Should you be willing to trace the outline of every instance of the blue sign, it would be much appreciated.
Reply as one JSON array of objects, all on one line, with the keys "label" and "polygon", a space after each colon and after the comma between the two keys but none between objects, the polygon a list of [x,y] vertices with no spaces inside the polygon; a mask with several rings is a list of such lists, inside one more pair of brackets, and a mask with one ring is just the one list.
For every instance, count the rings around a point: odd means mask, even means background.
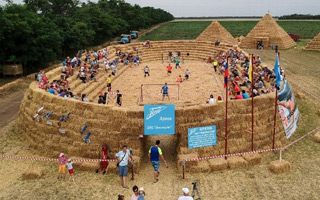
[{"label": "blue sign", "polygon": [[188,147],[189,149],[203,147],[209,146],[213,146],[217,144],[216,131],[216,126],[214,125],[211,126],[199,127],[192,128],[188,128]]},{"label": "blue sign", "polygon": [[171,135],[175,134],[175,105],[171,104],[167,104],[165,105],[144,105],[144,135]]}]

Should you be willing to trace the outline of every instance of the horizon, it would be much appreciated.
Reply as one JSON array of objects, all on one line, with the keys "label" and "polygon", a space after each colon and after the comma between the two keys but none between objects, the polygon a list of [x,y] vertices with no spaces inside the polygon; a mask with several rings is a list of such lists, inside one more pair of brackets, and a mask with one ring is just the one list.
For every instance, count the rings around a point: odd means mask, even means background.
[{"label": "horizon", "polygon": [[[157,8],[160,8],[169,12],[176,18],[189,18],[196,17],[194,18],[223,17],[254,17],[263,16],[269,12],[273,16],[277,17],[285,15],[299,14],[308,15],[319,15],[320,5],[318,0],[283,0],[280,2],[277,0],[229,0],[222,1],[206,0],[195,1],[193,0],[177,0],[173,1],[169,0],[124,0],[128,3],[133,4],[131,5],[137,4],[142,7],[149,6]],[[13,2],[19,4],[23,3],[23,0],[13,0]],[[0,5],[4,5],[7,3],[3,0],[1,0]],[[88,2],[85,0],[81,0],[81,2]],[[92,2],[96,2],[99,0],[92,0]]]}]

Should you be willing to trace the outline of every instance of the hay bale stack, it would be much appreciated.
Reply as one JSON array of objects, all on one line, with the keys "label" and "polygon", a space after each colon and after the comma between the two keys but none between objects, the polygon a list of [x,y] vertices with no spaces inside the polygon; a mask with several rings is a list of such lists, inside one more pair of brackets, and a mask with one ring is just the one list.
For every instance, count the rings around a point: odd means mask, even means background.
[{"label": "hay bale stack", "polygon": [[[181,163],[186,160],[191,159],[199,158],[198,157],[198,153],[196,152],[188,154],[178,154],[177,159],[177,167],[179,171],[182,170],[182,166]],[[186,168],[191,168],[192,166],[196,166],[198,165],[198,161],[189,161],[184,164],[186,164]]]},{"label": "hay bale stack", "polygon": [[228,161],[226,159],[222,158],[218,158],[209,160],[208,161],[211,171],[217,171],[224,170],[228,168]]},{"label": "hay bale stack", "polygon": [[296,44],[294,41],[282,27],[280,27],[270,14],[266,14],[257,24],[247,35],[246,37],[241,40],[241,42],[240,47],[245,48],[251,48],[255,49],[257,46],[257,42],[259,41],[263,41],[264,47],[265,48],[270,48],[273,44],[273,46],[277,45],[279,49],[288,49],[295,46]]},{"label": "hay bale stack", "polygon": [[313,137],[315,142],[320,143],[320,132],[317,132],[316,135],[315,133]]},{"label": "hay bale stack", "polygon": [[227,160],[228,164],[228,167],[231,169],[240,168],[247,167],[248,165],[248,163],[243,157],[237,156],[233,157],[229,157]]},{"label": "hay bale stack", "polygon": [[317,35],[309,42],[305,48],[307,50],[313,50],[320,51],[320,33]]},{"label": "hay bale stack", "polygon": [[186,167],[186,172],[193,173],[205,173],[210,172],[211,168],[208,161],[206,160],[202,161],[199,161],[197,165],[193,165],[189,167]]},{"label": "hay bale stack", "polygon": [[256,154],[249,154],[243,155],[243,158],[247,161],[249,165],[256,165],[261,163],[261,159],[262,159],[261,155],[258,153],[254,153]]},{"label": "hay bale stack", "polygon": [[272,161],[270,164],[269,169],[270,171],[276,174],[278,174],[286,172],[290,170],[291,166],[289,162],[284,160],[275,160],[277,161]]},{"label": "hay bale stack", "polygon": [[237,45],[237,41],[221,24],[217,21],[213,21],[197,38],[196,40],[199,41],[209,41],[213,42],[220,41],[220,42],[229,44],[233,45]]}]

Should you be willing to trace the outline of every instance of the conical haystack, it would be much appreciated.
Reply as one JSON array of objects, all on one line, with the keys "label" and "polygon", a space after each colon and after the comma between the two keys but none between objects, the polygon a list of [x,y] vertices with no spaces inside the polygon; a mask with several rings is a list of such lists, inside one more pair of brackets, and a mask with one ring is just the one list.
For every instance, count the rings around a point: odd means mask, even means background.
[{"label": "conical haystack", "polygon": [[320,51],[320,33],[312,39],[307,45],[305,48],[307,50],[316,50]]},{"label": "conical haystack", "polygon": [[277,45],[279,49],[287,49],[292,47],[296,45],[294,41],[282,27],[280,27],[270,14],[266,14],[257,24],[248,34],[241,42],[240,47],[245,48],[257,48],[257,45],[261,40],[265,48],[275,47]]},{"label": "conical haystack", "polygon": [[196,40],[201,41],[209,41],[214,42],[219,41],[223,43],[227,43],[229,44],[236,45],[237,44],[237,40],[221,25],[218,21],[214,21],[198,36]]}]

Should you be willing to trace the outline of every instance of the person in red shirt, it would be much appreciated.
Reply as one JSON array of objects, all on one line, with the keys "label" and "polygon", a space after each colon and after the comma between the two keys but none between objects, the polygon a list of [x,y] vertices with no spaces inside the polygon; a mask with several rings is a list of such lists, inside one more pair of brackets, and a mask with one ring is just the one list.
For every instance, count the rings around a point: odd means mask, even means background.
[{"label": "person in red shirt", "polygon": [[168,76],[171,75],[172,71],[172,67],[170,63],[166,68],[167,70],[167,74]]},{"label": "person in red shirt", "polygon": [[102,174],[106,174],[107,172],[109,161],[107,160],[108,158],[108,147],[105,143],[104,145],[103,143],[101,151],[101,155],[100,168],[96,170],[96,173],[102,172]]},{"label": "person in red shirt", "polygon": [[240,92],[237,92],[237,95],[235,97],[236,100],[243,99],[243,97]]},{"label": "person in red shirt", "polygon": [[182,76],[180,74],[176,79],[177,84],[178,83],[182,83],[183,81]]}]

